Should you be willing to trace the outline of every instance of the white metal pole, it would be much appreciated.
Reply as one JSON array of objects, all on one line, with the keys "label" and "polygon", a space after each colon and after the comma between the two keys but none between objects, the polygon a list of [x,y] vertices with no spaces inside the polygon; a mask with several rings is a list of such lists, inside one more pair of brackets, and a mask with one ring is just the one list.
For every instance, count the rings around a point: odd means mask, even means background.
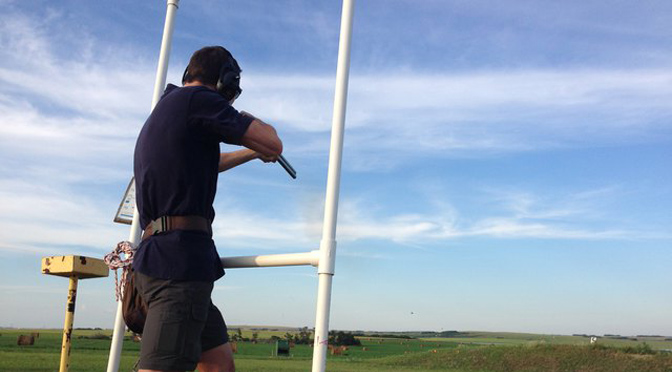
[{"label": "white metal pole", "polygon": [[172,44],[172,40],[174,28],[174,19],[179,6],[179,0],[167,0],[167,10],[159,59],[151,109],[157,104],[165,88],[169,60]]},{"label": "white metal pole", "polygon": [[320,246],[320,257],[318,269],[318,290],[315,338],[313,357],[312,372],[324,372],[326,368],[326,363],[332,283],[335,265],[336,242],[335,238],[337,218],[344,130],[349,76],[351,40],[353,19],[354,0],[343,0],[342,8],[336,83],[333,112],[331,142],[323,227],[323,234]]},{"label": "white metal pole", "polygon": [[[167,0],[167,8],[162,41],[161,48],[157,70],[151,109],[158,103],[165,86],[174,28],[174,21],[177,10],[179,6],[179,0]],[[107,369],[107,372],[117,372],[119,367],[124,335],[125,327],[122,314],[122,305],[120,300],[118,303],[113,335]],[[135,245],[140,241],[142,231],[140,230],[139,215],[136,207],[129,235],[129,241]]]},{"label": "white metal pole", "polygon": [[269,267],[288,266],[310,265],[315,266],[318,265],[320,253],[319,251],[310,251],[312,252],[284,254],[249,256],[227,257],[220,257],[222,264],[225,269],[232,268]]}]

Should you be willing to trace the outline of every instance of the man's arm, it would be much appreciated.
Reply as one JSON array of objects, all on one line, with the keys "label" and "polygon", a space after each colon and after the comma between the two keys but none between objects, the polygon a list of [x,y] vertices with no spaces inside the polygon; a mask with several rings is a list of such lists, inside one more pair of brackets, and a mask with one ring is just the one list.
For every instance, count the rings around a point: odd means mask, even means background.
[{"label": "man's arm", "polygon": [[223,172],[230,169],[255,159],[259,159],[265,162],[275,162],[278,156],[272,157],[266,156],[260,153],[250,149],[241,149],[243,150],[232,151],[234,152],[221,153],[219,162],[218,171]]},{"label": "man's arm", "polygon": [[276,130],[270,125],[265,123],[259,119],[245,112],[240,113],[244,115],[253,117],[254,119],[248,128],[242,139],[242,145],[266,156],[271,158],[274,162],[282,152],[283,148],[282,142],[278,136]]}]

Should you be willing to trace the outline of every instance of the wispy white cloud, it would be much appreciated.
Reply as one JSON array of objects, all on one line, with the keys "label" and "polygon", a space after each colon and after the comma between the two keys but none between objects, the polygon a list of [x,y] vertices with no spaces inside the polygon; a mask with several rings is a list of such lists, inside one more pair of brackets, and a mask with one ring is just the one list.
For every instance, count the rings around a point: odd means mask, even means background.
[{"label": "wispy white cloud", "polygon": [[[90,175],[115,173],[109,169],[128,160],[135,136],[149,108],[150,88],[147,83],[152,81],[150,64],[138,63],[132,54],[111,51],[101,43],[86,42],[78,43],[64,56],[56,52],[64,46],[58,39],[60,33],[53,33],[54,22],[58,23],[59,14],[43,19],[16,12],[12,17],[4,17],[8,22],[0,22],[0,58],[3,62],[0,66],[0,141],[2,145],[1,155],[8,160],[20,161],[29,168],[41,165],[64,174],[72,174],[74,169],[99,170]],[[77,40],[86,40],[86,34]]]},{"label": "wispy white cloud", "polygon": [[624,230],[613,230],[591,229],[584,228],[574,225],[567,226],[562,224],[539,221],[528,221],[515,218],[486,218],[462,233],[463,236],[479,236],[495,238],[536,239],[603,240],[612,240],[644,238],[651,238],[654,236],[646,236],[640,232]]},{"label": "wispy white cloud", "polygon": [[[370,239],[389,240],[400,243],[413,242],[420,245],[425,244],[433,245],[438,242],[473,237],[532,239],[585,239],[592,240],[654,237],[653,235],[619,228],[584,227],[585,221],[575,224],[555,220],[559,213],[557,210],[531,212],[529,205],[526,217],[521,216],[519,210],[513,209],[501,216],[462,216],[454,212],[448,216],[430,212],[421,214],[403,215],[372,216],[359,209],[346,214],[339,225],[339,237],[347,241]],[[563,210],[561,214],[565,216],[582,216],[580,211]]]},{"label": "wispy white cloud", "polygon": [[88,251],[111,251],[116,242],[121,240],[118,229],[112,226],[113,210],[105,210],[111,205],[102,203],[90,195],[82,195],[66,186],[55,183],[36,184],[29,181],[2,179],[0,183],[0,200],[2,200],[0,223],[1,227],[0,232],[1,250],[25,254],[57,254],[54,252],[64,248]]},{"label": "wispy white cloud", "polygon": [[[498,71],[475,73],[426,75],[414,73],[367,76],[353,76],[350,85],[346,145],[353,160],[350,164],[362,170],[387,169],[409,157],[428,156],[490,156],[495,154],[574,147],[582,147],[667,140],[672,136],[672,127],[668,119],[672,114],[667,103],[672,97],[672,74],[661,70],[620,71],[616,70],[566,70],[550,71]],[[332,82],[330,78],[310,76],[282,77],[281,76],[250,76],[252,90],[260,92],[240,102],[252,112],[264,112],[268,120],[299,131],[322,133],[330,130]],[[309,142],[297,146],[315,147]]]},{"label": "wispy white cloud", "polygon": [[[362,200],[347,199],[340,203],[337,233],[339,242],[348,243],[370,239],[417,247],[432,246],[442,242],[477,237],[515,239],[590,240],[601,240],[670,239],[672,235],[661,231],[632,228],[624,222],[608,220],[606,210],[600,209],[601,199],[606,200],[619,195],[612,187],[582,191],[561,196],[537,195],[527,192],[496,192],[481,189],[479,198],[493,205],[488,212],[481,211],[476,215],[468,215],[451,206],[450,202],[433,194],[431,202],[435,207],[421,213],[391,213],[384,207],[373,208]],[[283,220],[248,211],[234,210],[229,205],[227,214],[220,219],[215,227],[216,237],[229,247],[243,246],[249,250],[251,242],[257,242],[259,251],[285,249],[290,247],[297,251],[302,248],[315,249],[320,239],[321,219]]]}]

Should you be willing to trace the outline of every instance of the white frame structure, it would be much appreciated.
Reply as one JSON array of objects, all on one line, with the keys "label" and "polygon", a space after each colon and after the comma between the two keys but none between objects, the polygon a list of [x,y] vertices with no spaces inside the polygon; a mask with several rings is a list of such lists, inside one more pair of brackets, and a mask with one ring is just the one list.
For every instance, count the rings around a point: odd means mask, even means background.
[{"label": "white frame structure", "polygon": [[[332,283],[335,266],[336,242],[335,238],[337,218],[343,143],[349,76],[354,0],[343,0],[341,19],[335,94],[332,122],[332,127],[322,240],[318,251],[302,253],[250,256],[221,258],[224,268],[270,267],[285,266],[310,265],[317,267],[318,277],[318,286],[314,345],[313,350],[312,372],[325,372],[326,366]],[[174,27],[174,21],[180,0],[167,0],[167,11],[151,109],[158,103],[165,85]],[[120,301],[117,310],[110,353],[108,361],[107,372],[118,372],[125,328]],[[138,212],[134,214],[128,241],[136,244],[140,241],[141,233]]]}]

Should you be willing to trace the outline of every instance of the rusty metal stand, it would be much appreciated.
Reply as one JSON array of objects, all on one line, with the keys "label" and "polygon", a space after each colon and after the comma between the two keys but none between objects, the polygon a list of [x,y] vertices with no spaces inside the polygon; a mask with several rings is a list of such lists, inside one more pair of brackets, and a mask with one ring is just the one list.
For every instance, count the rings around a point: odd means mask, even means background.
[{"label": "rusty metal stand", "polygon": [[84,279],[88,278],[105,277],[109,276],[109,270],[106,264],[102,260],[88,257],[71,255],[69,256],[55,256],[43,258],[42,263],[42,273],[44,274],[60,276],[69,278],[69,285],[62,342],[59,372],[67,372],[69,368],[71,345],[78,284],[80,278]]}]

